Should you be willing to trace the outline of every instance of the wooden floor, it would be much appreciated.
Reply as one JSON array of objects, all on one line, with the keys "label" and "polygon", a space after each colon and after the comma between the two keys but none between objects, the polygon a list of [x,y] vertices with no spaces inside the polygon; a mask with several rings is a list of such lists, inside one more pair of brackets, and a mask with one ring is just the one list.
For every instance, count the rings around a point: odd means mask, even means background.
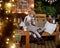
[{"label": "wooden floor", "polygon": [[[45,45],[40,45],[42,44],[38,45],[33,43],[30,43],[30,48],[56,48],[56,43],[53,41],[45,41]],[[25,48],[25,45],[21,46],[23,47],[19,47],[21,48]]]}]

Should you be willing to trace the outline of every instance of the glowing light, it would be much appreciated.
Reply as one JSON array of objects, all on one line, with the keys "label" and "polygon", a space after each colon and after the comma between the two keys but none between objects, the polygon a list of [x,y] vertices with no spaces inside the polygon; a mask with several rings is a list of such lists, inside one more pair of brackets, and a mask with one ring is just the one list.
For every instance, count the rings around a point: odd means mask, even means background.
[{"label": "glowing light", "polygon": [[16,25],[16,23],[13,23],[13,25]]},{"label": "glowing light", "polygon": [[15,35],[13,35],[13,38],[15,38]]},{"label": "glowing light", "polygon": [[10,11],[9,9],[8,13],[12,12]]},{"label": "glowing light", "polygon": [[0,2],[4,2],[1,0],[0,0]]},{"label": "glowing light", "polygon": [[8,11],[5,12],[8,13]]},{"label": "glowing light", "polygon": [[12,4],[10,3],[6,3],[7,8],[8,7],[12,7]]},{"label": "glowing light", "polygon": [[7,20],[10,18],[6,17]]},{"label": "glowing light", "polygon": [[49,2],[49,1],[48,0],[48,2]]},{"label": "glowing light", "polygon": [[14,7],[16,5],[13,4],[12,6]]},{"label": "glowing light", "polygon": [[14,18],[14,22],[16,22],[16,18]]},{"label": "glowing light", "polygon": [[15,31],[12,32],[15,33]]},{"label": "glowing light", "polygon": [[32,4],[31,7],[34,7],[34,4]]},{"label": "glowing light", "polygon": [[16,13],[14,12],[12,11],[12,13]]},{"label": "glowing light", "polygon": [[7,41],[9,41],[9,38],[7,38]]},{"label": "glowing light", "polygon": [[6,11],[6,13],[10,13],[12,11],[8,10],[10,11]]},{"label": "glowing light", "polygon": [[28,14],[28,12],[25,12],[23,13]]},{"label": "glowing light", "polygon": [[15,44],[11,44],[13,45],[9,48],[15,48]]},{"label": "glowing light", "polygon": [[58,0],[44,0],[47,2],[51,4],[57,1]]},{"label": "glowing light", "polygon": [[14,0],[11,1],[14,2]]},{"label": "glowing light", "polygon": [[18,13],[23,13],[19,11]]},{"label": "glowing light", "polygon": [[32,4],[31,3],[30,8],[34,8],[34,4]]},{"label": "glowing light", "polygon": [[9,13],[9,9],[10,11],[12,7],[12,3],[5,3],[5,8]]},{"label": "glowing light", "polygon": [[9,42],[6,42],[6,44],[9,44]]},{"label": "glowing light", "polygon": [[0,6],[1,8],[1,3]]}]

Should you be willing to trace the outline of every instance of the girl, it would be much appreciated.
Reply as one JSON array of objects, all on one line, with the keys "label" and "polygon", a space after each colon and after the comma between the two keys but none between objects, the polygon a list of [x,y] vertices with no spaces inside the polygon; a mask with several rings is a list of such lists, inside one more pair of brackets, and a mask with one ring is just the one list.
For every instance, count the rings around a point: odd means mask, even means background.
[{"label": "girl", "polygon": [[24,22],[27,28],[27,30],[31,31],[30,32],[30,35],[33,35],[34,38],[38,40],[37,41],[38,44],[42,43],[44,43],[39,41],[43,41],[41,37],[41,36],[37,30],[40,28],[36,26],[33,25],[35,24],[33,15],[31,11],[28,11],[28,15],[25,17]]}]

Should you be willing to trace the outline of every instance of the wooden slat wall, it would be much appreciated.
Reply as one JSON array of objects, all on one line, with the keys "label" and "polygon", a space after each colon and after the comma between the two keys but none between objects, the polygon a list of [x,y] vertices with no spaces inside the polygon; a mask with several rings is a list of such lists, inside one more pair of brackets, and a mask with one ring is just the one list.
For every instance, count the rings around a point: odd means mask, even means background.
[{"label": "wooden slat wall", "polygon": [[[33,44],[35,43],[30,43],[30,48],[56,48],[56,43],[53,41],[45,41],[45,44],[43,45],[39,44],[41,45]],[[24,44],[22,47],[19,48],[26,48]]]}]

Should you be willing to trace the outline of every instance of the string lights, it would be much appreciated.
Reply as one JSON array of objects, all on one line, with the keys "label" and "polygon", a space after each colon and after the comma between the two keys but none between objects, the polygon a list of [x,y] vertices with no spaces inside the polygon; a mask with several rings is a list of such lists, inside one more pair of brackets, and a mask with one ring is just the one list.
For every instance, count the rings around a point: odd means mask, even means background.
[{"label": "string lights", "polygon": [[58,0],[45,0],[45,2],[47,2],[51,4],[57,1]]}]

